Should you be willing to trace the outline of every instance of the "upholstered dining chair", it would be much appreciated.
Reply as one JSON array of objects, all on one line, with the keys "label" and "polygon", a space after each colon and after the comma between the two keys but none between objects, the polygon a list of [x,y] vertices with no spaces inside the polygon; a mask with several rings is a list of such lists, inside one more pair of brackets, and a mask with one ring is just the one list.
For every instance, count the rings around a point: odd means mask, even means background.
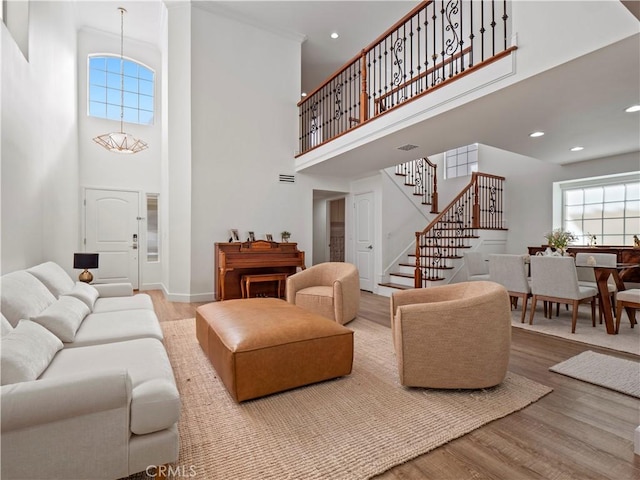
[{"label": "upholstered dining chair", "polygon": [[286,300],[290,303],[333,320],[344,325],[356,317],[359,308],[360,294],[359,272],[354,264],[342,262],[325,262],[313,266],[289,276],[286,283]]},{"label": "upholstered dining chair", "polygon": [[[617,293],[615,333],[619,333],[619,330],[621,319],[623,309],[628,308],[636,310],[640,308],[640,289],[629,289]],[[633,328],[636,322],[634,317],[631,315],[629,319],[631,328]]]},{"label": "upholstered dining chair", "polygon": [[[604,253],[586,253],[582,252],[576,254],[575,260],[578,280],[580,286],[592,287],[598,289],[593,268],[594,265],[610,267],[615,267],[617,263],[617,255]],[[611,305],[616,305],[615,298],[617,288],[611,277],[608,284],[608,289],[611,300]],[[599,322],[602,323],[602,306],[598,300]]]},{"label": "upholstered dining chair", "polygon": [[505,288],[497,283],[488,281],[457,283],[434,287],[404,290],[392,293],[390,304],[392,335],[400,381],[403,386],[448,389],[470,389],[487,388],[501,383],[505,377],[509,361],[511,340],[511,318],[509,296]]},{"label": "upholstered dining chair", "polygon": [[463,255],[465,268],[466,268],[468,281],[476,281],[489,280],[489,272],[486,260],[482,252],[473,251],[471,252],[465,252]]},{"label": "upholstered dining chair", "polygon": [[528,300],[531,296],[531,290],[525,266],[525,255],[503,254],[489,254],[489,277],[491,281],[501,284],[506,288],[512,300],[512,308],[517,307],[517,302],[518,298],[522,298],[522,306],[521,323],[525,322]]},{"label": "upholstered dining chair", "polygon": [[592,327],[595,327],[595,302],[598,292],[596,288],[579,286],[574,257],[538,256],[530,257],[531,265],[531,277],[532,303],[529,324],[533,324],[537,300],[554,303],[572,305],[572,322],[571,333],[575,333],[579,304],[590,302],[591,308]]}]

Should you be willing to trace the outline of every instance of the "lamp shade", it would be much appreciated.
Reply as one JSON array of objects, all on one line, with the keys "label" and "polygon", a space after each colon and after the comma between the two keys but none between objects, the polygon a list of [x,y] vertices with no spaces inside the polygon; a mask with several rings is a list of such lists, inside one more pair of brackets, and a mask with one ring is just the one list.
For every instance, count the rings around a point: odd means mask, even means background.
[{"label": "lamp shade", "polygon": [[99,253],[74,253],[74,260],[73,269],[93,269],[98,268],[99,257]]}]

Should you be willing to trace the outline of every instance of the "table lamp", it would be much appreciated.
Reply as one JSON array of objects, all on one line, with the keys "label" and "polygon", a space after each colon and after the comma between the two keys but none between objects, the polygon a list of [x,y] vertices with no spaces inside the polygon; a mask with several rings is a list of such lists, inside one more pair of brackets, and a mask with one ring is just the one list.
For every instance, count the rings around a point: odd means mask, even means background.
[{"label": "table lamp", "polygon": [[83,271],[79,276],[79,281],[89,283],[93,280],[93,276],[88,269],[98,268],[98,253],[74,253],[74,269],[83,269]]}]

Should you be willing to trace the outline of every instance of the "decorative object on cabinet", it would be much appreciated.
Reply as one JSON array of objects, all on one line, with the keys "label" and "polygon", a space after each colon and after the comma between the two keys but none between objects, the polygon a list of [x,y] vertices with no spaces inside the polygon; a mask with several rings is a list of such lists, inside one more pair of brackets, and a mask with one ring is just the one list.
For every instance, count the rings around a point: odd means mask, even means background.
[{"label": "decorative object on cabinet", "polygon": [[291,236],[291,233],[285,230],[281,232],[282,241],[284,242],[288,242]]},{"label": "decorative object on cabinet", "polygon": [[231,236],[230,238],[230,242],[239,242],[240,240],[239,234],[237,229],[231,229],[230,232]]}]

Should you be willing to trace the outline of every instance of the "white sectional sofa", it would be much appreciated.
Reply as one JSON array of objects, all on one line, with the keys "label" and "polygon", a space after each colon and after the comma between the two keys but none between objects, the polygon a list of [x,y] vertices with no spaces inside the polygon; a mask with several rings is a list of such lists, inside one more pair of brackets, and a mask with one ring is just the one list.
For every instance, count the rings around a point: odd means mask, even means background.
[{"label": "white sectional sofa", "polygon": [[9,479],[77,479],[120,478],[177,460],[179,441],[177,424],[180,412],[180,401],[171,366],[164,346],[162,332],[149,296],[145,294],[134,295],[131,286],[123,284],[90,285],[74,282],[59,265],[48,262],[29,269],[13,272],[0,277],[2,347],[0,351],[1,383],[1,477]]}]

